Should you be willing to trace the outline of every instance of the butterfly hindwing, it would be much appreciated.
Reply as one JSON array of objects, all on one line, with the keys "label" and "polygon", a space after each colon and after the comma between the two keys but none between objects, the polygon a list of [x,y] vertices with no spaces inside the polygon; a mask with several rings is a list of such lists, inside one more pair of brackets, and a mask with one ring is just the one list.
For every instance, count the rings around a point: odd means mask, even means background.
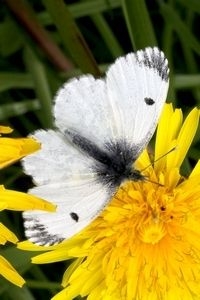
[{"label": "butterfly hindwing", "polygon": [[83,153],[76,147],[71,144],[60,132],[51,130],[46,131],[40,130],[35,133],[34,137],[41,141],[41,150],[24,159],[23,164],[25,170],[27,174],[32,175],[34,182],[38,185],[29,191],[33,195],[38,196],[51,202],[57,205],[56,213],[50,213],[42,211],[27,211],[23,213],[25,228],[25,235],[33,242],[42,245],[49,245],[57,243],[72,236],[90,223],[105,206],[115,190],[107,185],[103,185],[97,174],[94,167],[96,163],[93,158]]},{"label": "butterfly hindwing", "polygon": [[28,211],[23,213],[26,236],[34,243],[41,245],[52,245],[60,242],[67,238],[69,238],[80,231],[90,223],[97,216],[98,212],[102,211],[112,195],[111,190],[108,190],[106,187],[99,184],[93,179],[81,179],[77,180],[72,180],[66,183],[57,183],[39,186],[29,190],[32,194],[51,201],[58,206],[56,213],[50,213],[42,211]]},{"label": "butterfly hindwing", "polygon": [[33,136],[36,140],[40,141],[41,145],[41,150],[27,157],[23,160],[23,164],[26,174],[31,175],[36,185],[45,185],[53,183],[59,183],[64,181],[66,182],[71,179],[79,179],[80,176],[86,178],[93,178],[93,174],[91,169],[93,162],[92,158],[84,154],[71,144],[63,134],[58,131],[50,130],[38,130]]}]

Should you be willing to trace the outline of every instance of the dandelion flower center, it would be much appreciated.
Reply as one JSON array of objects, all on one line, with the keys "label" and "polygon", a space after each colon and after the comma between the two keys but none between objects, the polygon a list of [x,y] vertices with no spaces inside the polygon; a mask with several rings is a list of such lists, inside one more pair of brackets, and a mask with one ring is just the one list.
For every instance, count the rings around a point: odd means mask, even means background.
[{"label": "dandelion flower center", "polygon": [[[146,183],[137,183],[129,182],[123,187],[118,192],[115,197],[117,206],[121,202],[118,207],[118,211],[121,210],[117,217],[118,218],[114,217],[113,222],[119,223],[119,217],[121,221],[120,225],[123,232],[125,226],[128,231],[132,230],[132,237],[144,243],[151,244],[153,245],[161,241],[168,233],[168,229],[169,225],[173,220],[173,192],[167,193],[165,188],[161,186],[155,186],[155,188],[152,187],[152,183],[144,182]],[[108,211],[108,215],[105,215],[105,219],[110,220],[109,213]],[[113,215],[113,211],[109,210],[110,211]],[[131,237],[129,235],[129,240]],[[116,206],[114,209],[116,210]]]},{"label": "dandelion flower center", "polygon": [[154,244],[158,242],[165,236],[166,232],[164,224],[155,222],[153,224],[153,222],[151,223],[146,225],[140,228],[138,235],[142,242]]},{"label": "dandelion flower center", "polygon": [[[143,242],[146,243],[155,244],[159,242],[167,233],[166,224],[172,221],[173,217],[169,208],[170,196],[166,194],[165,188],[161,187],[157,187],[157,189],[150,189],[150,192],[144,189],[143,193],[139,195],[140,194],[132,192],[133,196],[131,200],[131,187],[129,183],[129,188],[130,192],[128,192],[130,196],[129,201],[138,203],[138,213],[132,218],[135,219],[135,225],[137,237]],[[138,195],[138,197],[134,198],[134,194]],[[145,185],[150,183],[144,183]]]}]

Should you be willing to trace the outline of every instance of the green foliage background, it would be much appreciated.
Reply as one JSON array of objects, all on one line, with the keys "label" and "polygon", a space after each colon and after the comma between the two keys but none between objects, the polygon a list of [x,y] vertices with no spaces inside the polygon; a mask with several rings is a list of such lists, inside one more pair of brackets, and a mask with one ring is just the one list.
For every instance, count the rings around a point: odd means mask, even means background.
[{"label": "green foliage background", "polygon": [[[200,0],[170,0],[166,1],[158,0],[85,0],[79,1],[47,0],[39,1],[35,0],[25,1],[6,0],[0,2],[0,124],[9,125],[15,129],[14,136],[25,136],[38,128],[46,128],[53,127],[53,120],[51,112],[53,96],[60,85],[70,77],[84,73],[91,73],[97,76],[103,74],[109,64],[113,62],[115,58],[128,52],[148,46],[158,45],[165,52],[170,64],[171,78],[168,102],[173,102],[175,107],[181,107],[185,115],[192,107],[200,105],[200,35],[199,26]],[[10,246],[1,249],[1,253],[6,256],[27,280],[27,285],[21,289],[16,287],[0,278],[0,300],[15,299],[25,300],[42,299],[49,299],[60,290],[60,282],[66,265],[62,263],[40,266],[30,264],[30,253],[23,253]],[[20,164],[16,164],[0,172],[0,182],[9,188],[25,191],[32,185],[31,180],[23,174]],[[19,238],[23,238],[23,228],[20,214],[14,213],[1,213],[0,217],[1,221],[17,234]],[[188,174],[200,155],[199,140],[200,135],[198,130],[195,141],[183,165],[182,174]]]}]

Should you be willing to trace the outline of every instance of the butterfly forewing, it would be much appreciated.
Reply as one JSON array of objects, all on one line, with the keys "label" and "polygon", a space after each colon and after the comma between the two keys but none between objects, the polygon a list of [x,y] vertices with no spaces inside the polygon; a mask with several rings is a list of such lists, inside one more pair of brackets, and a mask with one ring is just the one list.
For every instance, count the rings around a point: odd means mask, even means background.
[{"label": "butterfly forewing", "polygon": [[168,63],[163,53],[156,48],[145,48],[147,49],[136,52],[136,54],[131,53],[124,57],[118,58],[108,71],[106,80],[107,84],[108,97],[116,116],[116,124],[118,131],[118,135],[117,139],[123,139],[142,150],[149,141],[153,133],[154,133],[161,110],[166,99],[168,88]]}]

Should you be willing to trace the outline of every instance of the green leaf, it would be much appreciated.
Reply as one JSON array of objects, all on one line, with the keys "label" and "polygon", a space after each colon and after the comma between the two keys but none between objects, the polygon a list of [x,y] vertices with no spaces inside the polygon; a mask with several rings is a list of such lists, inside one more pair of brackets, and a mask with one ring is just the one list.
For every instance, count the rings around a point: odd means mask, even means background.
[{"label": "green leaf", "polygon": [[153,46],[157,45],[157,43],[153,28],[149,14],[144,0],[122,0],[122,5],[126,22],[129,33],[130,38],[134,49],[139,49],[143,48],[147,46]]},{"label": "green leaf", "polygon": [[181,19],[177,12],[170,6],[164,3],[165,2],[160,2],[160,10],[162,15],[166,22],[168,22],[173,28],[177,33],[180,36],[186,41],[187,41],[187,45],[191,47],[197,54],[200,54],[200,43],[190,30]]},{"label": "green leaf", "polygon": [[[7,259],[20,274],[20,275],[27,271],[31,266],[31,257],[33,256],[34,252],[23,251],[18,249],[13,246],[14,247],[9,247],[5,249],[1,249],[1,255]],[[8,292],[13,286],[14,285],[2,277],[0,277],[0,295],[6,291]],[[16,297],[15,299],[22,299]],[[16,288],[19,289],[21,288]]]},{"label": "green leaf", "polygon": [[22,37],[18,28],[15,23],[11,18],[7,17],[4,22],[0,23],[0,54],[3,56],[8,56],[14,53],[22,47],[23,41]]},{"label": "green leaf", "polygon": [[[68,8],[70,12],[74,18],[78,18],[86,16],[90,16],[97,13],[101,13],[105,11],[111,10],[115,8],[117,8],[121,6],[121,0],[91,0],[93,1],[88,1],[80,3],[68,4]],[[38,17],[43,24],[48,25],[52,24],[52,22],[53,22],[51,17],[47,11],[45,11],[38,14]]]},{"label": "green leaf", "polygon": [[172,49],[173,41],[173,30],[172,26],[168,23],[165,23],[164,29],[163,40],[163,44],[162,42],[163,48],[163,50],[168,60],[170,72],[170,81],[168,93],[168,98],[171,102],[173,100],[174,105],[176,105],[176,99],[174,83],[174,74],[173,59],[173,53]]},{"label": "green leaf", "polygon": [[120,45],[112,31],[107,23],[105,19],[100,13],[96,13],[91,16],[91,18],[96,26],[101,35],[109,49],[114,58],[116,58],[122,55],[123,55],[123,51]]},{"label": "green leaf", "polygon": [[35,99],[36,100],[25,100],[20,102],[16,102],[8,104],[2,104],[0,107],[0,120],[3,120],[11,117],[18,116],[19,116],[28,112],[31,111],[39,110],[41,107],[39,101]]},{"label": "green leaf", "polygon": [[200,1],[198,0],[189,0],[191,1],[185,0],[177,0],[188,8],[197,12],[200,13]]},{"label": "green leaf", "polygon": [[0,92],[1,92],[8,89],[15,88],[34,88],[34,84],[30,74],[26,73],[22,73],[6,72],[0,72]]},{"label": "green leaf", "polygon": [[42,281],[35,280],[27,280],[26,283],[28,287],[36,289],[41,289],[54,290],[52,289],[60,290],[61,288],[61,283],[59,282]]},{"label": "green leaf", "polygon": [[53,1],[55,0],[42,0],[56,26],[62,39],[63,44],[68,52],[69,52],[74,61],[81,70],[85,73],[90,73],[99,76],[100,72],[97,64],[80,31],[77,26],[66,4],[61,0]]},{"label": "green leaf", "polygon": [[176,74],[174,78],[174,82],[176,89],[185,89],[197,87],[200,87],[200,75],[198,74],[192,74],[188,75],[180,74]]},{"label": "green leaf", "polygon": [[53,126],[52,105],[52,96],[47,78],[46,71],[44,66],[38,59],[34,53],[31,49],[27,47],[25,50],[24,55],[25,61],[28,69],[29,69],[31,76],[32,74],[32,79],[35,85],[35,91],[37,96],[40,103],[41,108],[39,116],[44,128],[50,128]]},{"label": "green leaf", "polygon": [[18,299],[23,300],[36,300],[35,298],[30,291],[26,286],[24,286],[21,288],[20,288],[16,286],[12,285],[9,287],[10,288],[6,290],[6,294],[9,299],[14,300]]}]

